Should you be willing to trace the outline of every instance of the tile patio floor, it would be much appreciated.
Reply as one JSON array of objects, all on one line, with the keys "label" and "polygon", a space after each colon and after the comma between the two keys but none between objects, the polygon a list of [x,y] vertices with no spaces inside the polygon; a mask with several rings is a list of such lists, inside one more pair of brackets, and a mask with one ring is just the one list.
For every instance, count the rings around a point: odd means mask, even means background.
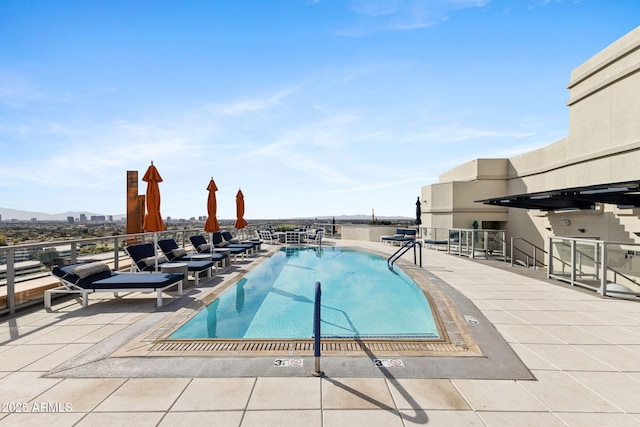
[{"label": "tile patio floor", "polygon": [[[93,296],[86,310],[74,301],[55,302],[51,312],[41,308],[0,322],[0,426],[200,426],[357,426],[378,427],[427,425],[432,426],[640,426],[640,303],[612,299],[540,281],[441,252],[424,251],[424,267],[468,297],[494,325],[538,380],[534,381],[452,379],[334,378],[329,371],[325,378],[306,377],[174,378],[99,378],[46,378],[45,373],[154,312],[154,298],[113,300],[109,295]],[[382,251],[393,250],[378,243],[336,241],[335,244],[367,247]]]}]

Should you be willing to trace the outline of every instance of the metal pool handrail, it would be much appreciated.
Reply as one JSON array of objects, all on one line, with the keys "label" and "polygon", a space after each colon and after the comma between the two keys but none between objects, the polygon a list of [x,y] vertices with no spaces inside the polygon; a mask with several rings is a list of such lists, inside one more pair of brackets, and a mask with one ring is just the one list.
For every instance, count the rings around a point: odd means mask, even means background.
[{"label": "metal pool handrail", "polygon": [[417,245],[420,250],[420,261],[419,266],[422,267],[422,246],[421,242],[417,241],[406,241],[401,248],[387,259],[388,268],[393,269],[394,263],[410,249],[413,248],[414,250],[414,264],[418,265],[416,255],[416,251],[415,249]]},{"label": "metal pool handrail", "polygon": [[315,285],[314,314],[314,321],[313,325],[314,337],[314,347],[315,367],[315,371],[313,372],[313,376],[324,376],[324,372],[320,368],[321,346],[321,284],[318,280]]}]

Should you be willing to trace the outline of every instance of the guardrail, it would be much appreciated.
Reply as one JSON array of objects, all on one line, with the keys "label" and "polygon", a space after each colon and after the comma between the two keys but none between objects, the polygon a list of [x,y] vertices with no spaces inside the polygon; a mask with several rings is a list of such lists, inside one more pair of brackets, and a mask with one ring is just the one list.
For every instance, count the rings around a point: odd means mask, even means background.
[{"label": "guardrail", "polygon": [[502,230],[476,229],[449,228],[448,245],[448,252],[462,256],[467,256],[472,259],[482,257],[486,259],[493,258],[501,258],[507,262],[506,251],[506,231]]},{"label": "guardrail", "polygon": [[636,243],[603,241],[599,240],[562,237],[549,237],[549,243],[548,268],[547,277],[553,278],[567,282],[574,286],[579,286],[594,290],[604,296],[610,294],[640,297],[640,244]]},{"label": "guardrail", "polygon": [[[536,269],[539,267],[546,267],[545,259],[547,258],[547,251],[524,238],[520,237],[512,237],[510,240],[510,261],[512,268],[519,260],[516,254],[524,256],[524,267]],[[532,254],[520,248],[516,247],[516,242],[521,242],[525,244],[526,248],[532,251]]]},{"label": "guardrail", "polygon": [[319,222],[313,224],[313,228],[319,229],[323,229],[324,233],[324,237],[331,238],[340,238],[341,224],[331,223],[325,223]]},{"label": "guardrail", "polygon": [[[0,281],[0,315],[7,314],[14,314],[17,309],[26,307],[43,302],[44,289],[54,283],[48,284],[44,278],[49,276],[49,271],[56,265],[68,263],[74,263],[80,260],[93,260],[106,262],[114,270],[120,270],[129,266],[129,258],[124,251],[124,247],[129,244],[151,242],[153,237],[153,233],[138,233],[132,234],[56,241],[52,241],[6,246],[0,246],[0,259],[6,260],[4,265],[6,278]],[[184,247],[190,247],[189,236],[196,234],[205,234],[201,228],[170,229],[159,233],[158,238],[174,238],[178,244]],[[41,271],[20,276],[16,270],[16,253],[19,253],[21,258],[27,257],[41,261]],[[228,229],[239,238],[255,237],[255,230],[264,224],[254,224],[242,230]]]}]

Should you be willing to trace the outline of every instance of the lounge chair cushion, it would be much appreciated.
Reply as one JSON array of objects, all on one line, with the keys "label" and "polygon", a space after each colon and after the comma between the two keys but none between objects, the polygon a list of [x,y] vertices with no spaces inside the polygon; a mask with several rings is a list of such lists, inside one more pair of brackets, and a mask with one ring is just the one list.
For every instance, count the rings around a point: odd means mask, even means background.
[{"label": "lounge chair cushion", "polygon": [[417,230],[411,229],[407,229],[406,231],[405,229],[404,238],[406,240],[412,240],[416,238]]},{"label": "lounge chair cushion", "polygon": [[198,246],[197,250],[199,251],[197,252],[206,252],[210,251],[211,247],[211,245],[209,244],[203,244],[199,246]]},{"label": "lounge chair cushion", "polygon": [[186,254],[186,250],[183,248],[177,248],[172,250],[172,254],[175,258],[179,258],[185,256]]},{"label": "lounge chair cushion", "polygon": [[94,282],[87,287],[95,290],[106,289],[154,289],[163,288],[184,278],[184,274],[176,273],[142,274],[138,273],[120,273],[114,272],[112,276]]},{"label": "lounge chair cushion", "polygon": [[[155,256],[151,256],[149,257],[144,258],[141,260],[147,267],[154,266],[155,266],[156,262],[156,258]],[[157,264],[159,265],[167,262],[167,258],[163,255],[161,255],[157,257]]]},{"label": "lounge chair cushion", "polygon": [[108,264],[97,262],[92,263],[87,263],[78,265],[69,270],[69,273],[76,275],[78,278],[83,279],[103,272],[110,271]]},{"label": "lounge chair cushion", "polygon": [[82,278],[75,273],[78,268],[95,264],[100,264],[107,265],[102,263],[81,263],[81,264],[61,266],[55,267],[51,272],[54,276],[67,281],[81,288],[97,290],[104,289],[140,289],[144,288],[153,289],[163,288],[184,278],[184,275],[180,273],[162,273],[154,274],[126,273],[114,272],[108,269],[104,271]]},{"label": "lounge chair cushion", "polygon": [[238,239],[233,238],[233,236],[228,232],[222,232],[221,234],[224,240],[231,243],[237,243],[239,242]]}]

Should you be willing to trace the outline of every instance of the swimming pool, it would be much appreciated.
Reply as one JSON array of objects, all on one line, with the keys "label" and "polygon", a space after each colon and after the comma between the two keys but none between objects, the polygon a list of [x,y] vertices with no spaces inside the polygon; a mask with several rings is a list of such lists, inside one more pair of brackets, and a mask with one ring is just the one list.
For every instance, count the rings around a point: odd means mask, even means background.
[{"label": "swimming pool", "polygon": [[367,252],[337,247],[309,248],[287,247],[277,252],[246,275],[236,284],[170,335],[170,339],[227,338],[308,338],[312,336],[313,303],[316,280],[322,283],[321,333],[323,337],[354,338],[405,338],[438,339],[439,335],[429,302],[422,290],[401,270],[390,271],[384,258]]}]

